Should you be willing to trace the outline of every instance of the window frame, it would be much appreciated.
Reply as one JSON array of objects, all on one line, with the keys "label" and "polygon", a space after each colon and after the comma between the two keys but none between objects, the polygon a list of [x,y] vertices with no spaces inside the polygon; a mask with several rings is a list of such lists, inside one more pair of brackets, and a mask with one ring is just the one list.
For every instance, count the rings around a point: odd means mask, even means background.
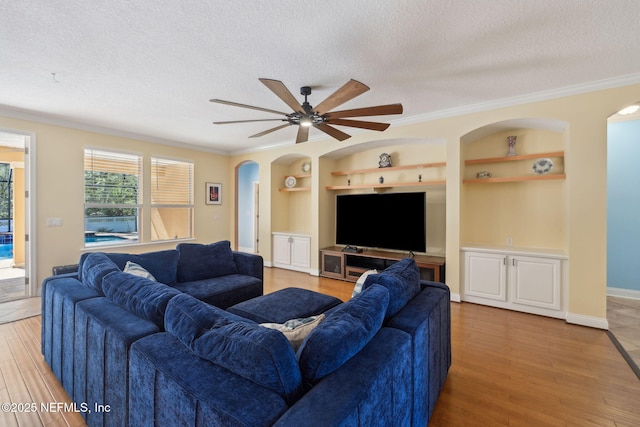
[{"label": "window frame", "polygon": [[[83,220],[84,248],[92,248],[116,245],[135,245],[143,243],[144,175],[144,156],[140,153],[101,147],[85,146],[83,150]],[[119,157],[126,161],[131,163],[134,171],[137,167],[137,181],[135,189],[136,193],[136,203],[101,203],[93,201],[87,201],[87,171],[93,170],[87,168],[88,156],[92,158],[99,158],[101,154],[107,163],[110,156],[112,161]],[[87,217],[87,210],[92,208],[113,209],[136,209],[135,219],[136,231],[135,238],[126,238],[120,241],[87,242]],[[119,172],[117,167],[114,167],[112,172],[108,169],[103,172],[114,173],[125,173]],[[127,168],[121,168],[122,171]],[[116,231],[112,234],[118,234]]]},{"label": "window frame", "polygon": [[[184,240],[193,239],[195,234],[195,162],[191,160],[160,155],[150,155],[150,168],[149,191],[150,197],[149,206],[151,214],[150,221],[150,227],[152,232],[149,238],[152,243],[167,241]],[[184,183],[189,187],[182,190],[189,193],[181,195],[188,201],[185,203],[154,203],[154,190],[160,182],[157,175],[158,167],[171,165],[172,164],[180,164],[188,167],[188,178]],[[188,226],[188,235],[162,238],[154,238],[154,219],[153,217],[154,209],[184,209],[188,210],[189,225]]]}]

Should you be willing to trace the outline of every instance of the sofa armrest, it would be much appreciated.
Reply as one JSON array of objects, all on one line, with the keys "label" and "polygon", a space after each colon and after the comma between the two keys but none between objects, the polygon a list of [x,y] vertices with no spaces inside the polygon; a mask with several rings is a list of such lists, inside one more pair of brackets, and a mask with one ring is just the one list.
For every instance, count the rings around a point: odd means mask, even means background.
[{"label": "sofa armrest", "polygon": [[336,371],[326,376],[293,405],[273,426],[288,427],[308,425],[337,426],[400,426],[411,425],[412,394],[410,389],[412,385],[411,342],[409,335],[402,331],[390,328],[382,328],[365,347]]},{"label": "sofa armrest", "polygon": [[245,252],[232,251],[234,261],[238,270],[239,274],[251,276],[255,277],[263,281],[263,258],[259,255],[244,253]]},{"label": "sofa armrest", "polygon": [[445,284],[440,282],[421,280],[420,282],[421,290],[423,290],[427,288],[437,288],[441,289],[446,290],[450,297],[450,291],[449,287]]},{"label": "sofa armrest", "polygon": [[413,386],[414,392],[413,425],[426,425],[430,417],[445,381],[451,364],[451,330],[450,295],[448,286],[435,282],[422,282],[424,289],[396,315],[387,322],[385,326],[401,330],[411,335],[414,370]]}]

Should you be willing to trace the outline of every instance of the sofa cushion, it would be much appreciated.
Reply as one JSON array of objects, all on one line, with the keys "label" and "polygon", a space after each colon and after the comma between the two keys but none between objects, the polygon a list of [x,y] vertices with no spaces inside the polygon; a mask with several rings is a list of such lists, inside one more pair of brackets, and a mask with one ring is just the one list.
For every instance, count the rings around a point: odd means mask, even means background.
[{"label": "sofa cushion", "polygon": [[239,274],[232,274],[228,275],[191,282],[178,283],[174,287],[179,290],[207,303],[215,306],[224,309],[249,299],[262,295],[263,285],[261,280],[252,276],[247,276]]},{"label": "sofa cushion", "polygon": [[260,323],[261,326],[277,330],[284,334],[284,335],[290,343],[296,352],[306,337],[311,333],[313,329],[319,325],[321,321],[325,318],[325,314],[320,314],[320,315],[303,318],[291,319],[283,323]]},{"label": "sofa cushion", "polygon": [[334,309],[311,333],[303,343],[298,351],[297,355],[305,388],[310,388],[323,378],[336,370],[357,353],[372,339],[381,327],[389,301],[389,291],[382,286],[373,285],[363,291],[359,295]]},{"label": "sofa cushion", "polygon": [[107,274],[103,280],[103,288],[105,296],[124,309],[152,322],[164,330],[164,316],[167,304],[173,297],[180,294],[179,291],[167,285],[119,271]]},{"label": "sofa cushion", "polygon": [[102,296],[104,296],[103,285],[102,287],[103,278],[110,273],[120,271],[117,265],[103,253],[88,253],[81,267],[81,279],[84,284],[90,288],[98,292]]},{"label": "sofa cushion", "polygon": [[[173,335],[187,347],[192,348],[194,341],[207,331],[214,325],[219,314],[219,309],[213,306],[203,302],[187,294],[182,293],[170,300],[166,308],[165,315],[165,329]],[[234,321],[255,323],[250,320],[227,313],[229,319]]]},{"label": "sofa cushion", "polygon": [[139,265],[148,271],[159,282],[171,286],[175,284],[178,265],[178,252],[175,250],[164,250],[162,251],[157,251],[140,254],[116,253],[107,253],[106,255],[118,266],[120,270],[124,270],[127,262],[130,261]]},{"label": "sofa cushion", "polygon": [[203,244],[181,243],[176,247],[179,254],[178,270],[177,278],[178,282],[189,282],[238,273],[229,241],[222,241],[207,245]]},{"label": "sofa cushion", "polygon": [[290,319],[299,318],[303,318],[320,314],[342,303],[341,300],[335,297],[306,289],[300,288],[289,287],[244,301],[227,308],[227,311],[252,320],[258,323],[283,323]]},{"label": "sofa cushion", "polygon": [[301,375],[293,349],[283,334],[275,330],[262,327],[255,323],[244,321],[237,321],[235,316],[212,306],[211,328],[194,341],[191,348],[197,355],[229,370],[240,376],[279,394],[291,405],[301,394]]},{"label": "sofa cushion", "polygon": [[372,274],[368,275],[363,286],[363,290],[374,284],[379,284],[387,288],[389,292],[390,298],[389,304],[385,318],[393,317],[397,313],[412,299],[420,292],[420,273],[414,259],[410,258],[405,258],[397,262],[378,274]]}]

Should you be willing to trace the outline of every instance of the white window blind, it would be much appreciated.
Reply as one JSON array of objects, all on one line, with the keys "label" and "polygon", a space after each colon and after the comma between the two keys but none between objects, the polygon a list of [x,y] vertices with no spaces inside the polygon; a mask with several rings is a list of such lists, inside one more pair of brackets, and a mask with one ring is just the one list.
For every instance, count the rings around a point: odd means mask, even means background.
[{"label": "white window blind", "polygon": [[156,157],[151,158],[151,186],[150,190],[151,200],[151,240],[164,240],[193,237],[193,205],[194,193],[193,184],[194,170],[193,163]]},{"label": "white window blind", "polygon": [[152,205],[193,206],[193,164],[187,162],[158,158],[151,158],[151,201]]}]

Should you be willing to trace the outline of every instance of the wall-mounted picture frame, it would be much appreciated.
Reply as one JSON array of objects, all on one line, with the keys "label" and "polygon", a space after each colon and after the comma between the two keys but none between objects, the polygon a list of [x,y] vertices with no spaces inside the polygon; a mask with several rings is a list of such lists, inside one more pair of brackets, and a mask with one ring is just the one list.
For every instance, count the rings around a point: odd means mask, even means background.
[{"label": "wall-mounted picture frame", "polygon": [[221,204],[222,202],[222,198],[221,189],[222,185],[219,183],[212,183],[206,182],[206,204],[212,205]]}]

